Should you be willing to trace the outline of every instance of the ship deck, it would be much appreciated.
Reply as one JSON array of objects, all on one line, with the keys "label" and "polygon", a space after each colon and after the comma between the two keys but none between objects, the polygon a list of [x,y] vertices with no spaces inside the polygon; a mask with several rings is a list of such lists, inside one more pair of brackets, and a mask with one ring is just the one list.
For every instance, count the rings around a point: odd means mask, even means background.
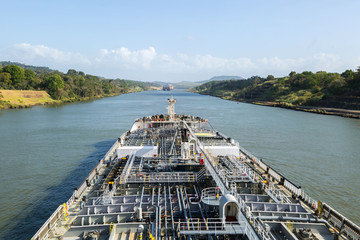
[{"label": "ship deck", "polygon": [[249,153],[233,140],[214,130],[207,121],[198,117],[179,115],[158,115],[138,119],[130,130],[122,135],[67,202],[61,205],[32,239],[119,239],[123,240],[142,239],[269,239],[320,239],[332,240],[338,238],[359,240],[359,228],[325,203],[316,201],[307,195],[303,190],[269,166]]}]

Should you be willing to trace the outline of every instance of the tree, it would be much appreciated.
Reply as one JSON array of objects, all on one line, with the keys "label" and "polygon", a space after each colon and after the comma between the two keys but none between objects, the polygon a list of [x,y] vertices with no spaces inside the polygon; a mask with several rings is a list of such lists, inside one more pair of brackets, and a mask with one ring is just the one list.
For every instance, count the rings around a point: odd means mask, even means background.
[{"label": "tree", "polygon": [[73,69],[69,69],[67,73],[69,75],[77,75],[77,71]]},{"label": "tree", "polygon": [[11,85],[11,77],[10,73],[6,72],[2,72],[1,74],[0,72],[0,87],[6,88]]},{"label": "tree", "polygon": [[342,90],[342,89],[346,84],[345,80],[341,78],[337,78],[339,79],[336,79],[330,83],[328,89],[334,94],[340,94]]},{"label": "tree", "polygon": [[351,80],[354,78],[354,72],[351,70],[347,70],[340,75],[346,79]]},{"label": "tree", "polygon": [[57,99],[60,97],[58,93],[57,95],[59,89],[62,89],[64,86],[64,82],[60,75],[58,74],[54,74],[52,75],[46,79],[45,83],[45,87],[48,91],[51,96],[57,98]]},{"label": "tree", "polygon": [[25,79],[30,81],[34,80],[36,75],[34,71],[30,69],[26,69],[25,72]]},{"label": "tree", "polygon": [[272,75],[268,75],[267,77],[267,81],[274,80],[276,78]]},{"label": "tree", "polygon": [[12,85],[15,86],[15,87],[25,79],[25,73],[24,69],[18,66],[14,65],[8,65],[3,68],[3,72],[5,72],[10,73],[12,82]]},{"label": "tree", "polygon": [[289,74],[289,77],[293,77],[296,73],[295,71],[291,71]]},{"label": "tree", "polygon": [[258,76],[254,76],[250,78],[252,82],[252,86],[255,87],[261,82],[260,78]]},{"label": "tree", "polygon": [[119,82],[119,86],[125,90],[123,91],[127,91],[128,89],[128,85],[126,81],[124,80],[120,80]]},{"label": "tree", "polygon": [[86,81],[84,77],[83,76],[79,76],[77,79],[78,86],[81,88],[82,88]]}]

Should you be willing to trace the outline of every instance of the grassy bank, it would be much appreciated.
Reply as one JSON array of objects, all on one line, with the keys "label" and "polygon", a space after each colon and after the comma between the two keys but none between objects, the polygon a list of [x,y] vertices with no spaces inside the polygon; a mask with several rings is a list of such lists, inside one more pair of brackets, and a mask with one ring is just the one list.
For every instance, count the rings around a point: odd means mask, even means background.
[{"label": "grassy bank", "polygon": [[52,99],[49,94],[45,91],[20,90],[1,90],[0,88],[0,109],[15,108],[26,108],[37,105],[42,105],[59,103],[62,101]]},{"label": "grassy bank", "polygon": [[[40,91],[28,90],[8,90],[0,89],[0,110],[5,109],[28,108],[33,106],[42,105],[56,104],[76,102],[80,102],[98,99],[105,97],[118,96],[116,95],[125,94],[125,93],[117,93],[105,94],[91,97],[87,97],[77,98],[79,97],[71,98],[64,98],[60,100],[56,100],[52,99],[50,95],[46,91],[38,90]],[[138,87],[128,88],[128,90],[126,93],[132,93],[144,91],[144,89]],[[159,87],[150,87],[146,90],[159,90]]]}]

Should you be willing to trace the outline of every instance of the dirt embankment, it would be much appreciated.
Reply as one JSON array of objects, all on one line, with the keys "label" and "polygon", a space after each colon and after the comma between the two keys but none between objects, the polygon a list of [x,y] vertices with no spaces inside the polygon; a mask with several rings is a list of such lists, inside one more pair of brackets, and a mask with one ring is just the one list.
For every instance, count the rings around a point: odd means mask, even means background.
[{"label": "dirt embankment", "polygon": [[0,89],[0,109],[15,108],[25,108],[30,107],[36,105],[41,105],[57,103],[60,101],[54,100],[52,99],[46,91],[42,91],[22,90],[4,90]]},{"label": "dirt embankment", "polygon": [[288,104],[275,102],[251,102],[251,103],[259,105],[277,107],[285,108],[300,111],[310,112],[315,113],[329,115],[333,115],[352,118],[356,118],[360,119],[360,110],[343,109],[339,108],[316,107],[300,106],[293,106]]}]

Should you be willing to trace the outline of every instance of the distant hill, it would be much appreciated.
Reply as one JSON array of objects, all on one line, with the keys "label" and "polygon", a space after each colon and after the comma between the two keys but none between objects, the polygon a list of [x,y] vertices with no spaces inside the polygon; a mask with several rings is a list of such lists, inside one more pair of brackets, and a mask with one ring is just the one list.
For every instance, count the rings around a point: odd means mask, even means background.
[{"label": "distant hill", "polygon": [[209,79],[210,80],[205,80],[199,81],[196,83],[200,83],[202,84],[207,82],[216,81],[232,80],[244,80],[244,78],[240,76],[215,76]]},{"label": "distant hill", "polygon": [[173,85],[175,89],[186,89],[193,88],[205,83],[213,81],[233,80],[243,80],[245,79],[239,76],[215,76],[208,80],[197,81],[195,82],[188,81],[174,82],[176,83],[157,81],[152,82],[163,86],[167,84],[171,84]]},{"label": "distant hill", "polygon": [[32,70],[36,72],[52,72],[55,71],[47,67],[43,66],[36,66],[28,65],[16,62],[6,61],[1,61],[0,64],[0,66],[15,65],[20,67],[24,69],[28,69]]},{"label": "distant hill", "polygon": [[200,85],[200,83],[196,82],[184,81],[172,83],[168,82],[156,81],[153,82],[153,84],[155,84],[159,85],[164,86],[168,84],[169,84],[173,85],[175,89],[187,89],[195,87]]},{"label": "distant hill", "polygon": [[197,82],[181,81],[183,82],[173,83],[174,88],[177,89],[187,89],[195,87],[200,85],[201,84]]},{"label": "distant hill", "polygon": [[[162,86],[170,83],[168,82],[158,81],[154,81],[151,83],[157,84]],[[171,84],[172,84],[172,83],[171,82]]]},{"label": "distant hill", "polygon": [[215,76],[210,79],[208,80],[211,81],[215,81],[230,80],[240,80],[244,79],[243,77],[239,76]]}]

